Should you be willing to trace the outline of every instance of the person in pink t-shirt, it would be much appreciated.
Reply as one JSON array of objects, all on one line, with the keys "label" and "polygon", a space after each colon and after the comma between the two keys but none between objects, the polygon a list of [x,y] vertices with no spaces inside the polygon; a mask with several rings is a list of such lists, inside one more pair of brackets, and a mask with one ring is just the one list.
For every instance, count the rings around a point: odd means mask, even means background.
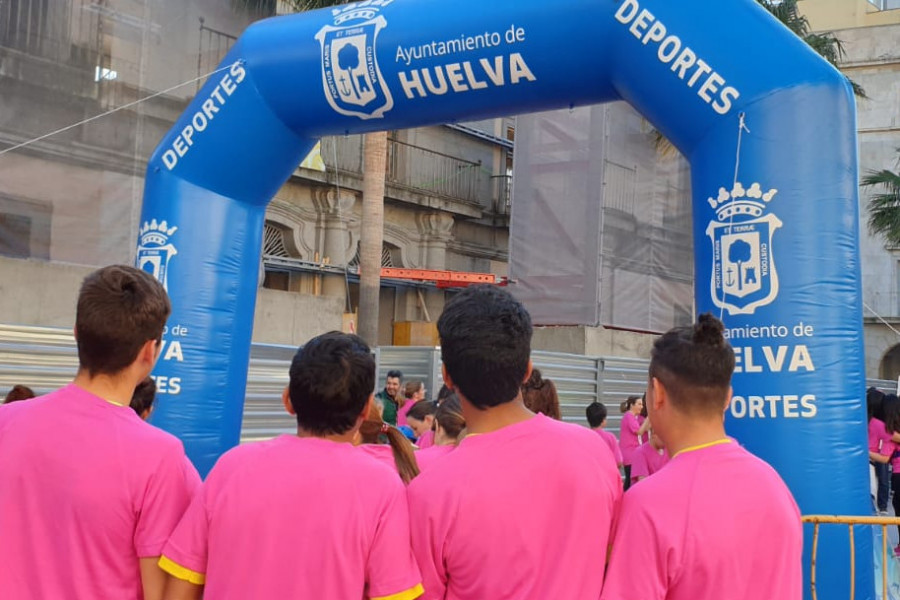
[{"label": "person in pink t-shirt", "polygon": [[736,360],[732,349],[723,336],[723,323],[707,313],[692,327],[674,328],[656,340],[652,350],[646,401],[654,430],[665,442],[672,458],[665,468],[631,488],[625,495],[616,528],[601,600],[716,600],[735,597],[770,600],[796,600],[803,597],[802,528],[799,509],[786,485],[772,467],[734,443],[724,432],[724,413],[731,399],[730,382]]},{"label": "person in pink t-shirt", "polygon": [[631,472],[633,484],[655,473],[668,463],[669,457],[663,441],[655,431],[651,429],[651,436],[649,442],[640,446],[633,456],[632,470]]},{"label": "person in pink t-shirt", "polygon": [[604,404],[597,402],[592,402],[586,409],[586,417],[590,427],[601,436],[602,439],[607,443],[615,458],[618,467],[623,466],[623,459],[618,441],[614,435],[605,429],[608,412]]},{"label": "person in pink t-shirt", "polygon": [[641,444],[645,444],[649,442],[650,438],[649,424],[648,422],[645,429],[645,424],[648,420],[648,415],[645,394],[642,398],[643,407],[638,417],[638,422],[644,432],[640,437]]},{"label": "person in pink t-shirt", "polygon": [[456,448],[460,437],[466,425],[459,399],[455,394],[450,394],[437,409],[434,416],[434,428],[435,442],[433,446],[418,450],[415,455],[420,469],[424,470],[431,467],[436,460],[446,455]]},{"label": "person in pink t-shirt", "polygon": [[79,366],[74,382],[45,396],[0,407],[0,542],[5,551],[0,564],[0,597],[12,600],[50,599],[93,600],[155,600],[161,597],[166,575],[155,565],[169,536],[188,505],[197,482],[196,472],[186,459],[182,443],[177,438],[142,421],[129,406],[136,385],[149,374],[156,361],[170,304],[164,288],[151,275],[128,266],[110,266],[98,270],[85,277],[78,296],[75,329]]},{"label": "person in pink t-shirt", "polygon": [[424,383],[417,380],[405,382],[403,393],[404,401],[398,412],[397,419],[397,427],[407,425],[406,416],[413,405],[420,401],[425,400],[426,395],[426,391]]},{"label": "person in pink t-shirt", "polygon": [[644,403],[642,396],[629,396],[621,406],[623,415],[620,425],[619,443],[624,465],[624,489],[627,490],[631,481],[631,467],[633,454],[641,444],[641,436],[648,430],[650,425],[649,420],[640,421],[640,414],[643,409]]},{"label": "person in pink t-shirt", "polygon": [[434,417],[437,407],[433,402],[423,400],[415,403],[409,411],[407,415],[407,423],[412,429],[416,437],[416,445],[420,450],[434,445]]},{"label": "person in pink t-shirt", "polygon": [[868,446],[870,462],[875,472],[877,481],[876,506],[880,515],[886,515],[892,480],[890,465],[890,458],[895,447],[895,443],[892,438],[892,432],[887,429],[885,425],[884,401],[887,396],[875,388],[870,388],[867,392],[868,436]]},{"label": "person in pink t-shirt", "polygon": [[530,348],[532,329],[530,317],[524,307],[503,289],[495,286],[470,286],[449,300],[438,323],[445,383],[458,394],[468,433],[456,448],[424,471],[408,487],[413,550],[421,568],[427,600],[482,600],[506,598],[520,600],[586,599],[599,597],[603,575],[602,560],[606,552],[613,515],[623,492],[614,460],[604,441],[591,430],[531,413],[523,403],[520,387],[531,371]]},{"label": "person in pink t-shirt", "polygon": [[386,423],[382,419],[381,412],[377,403],[373,402],[369,406],[365,419],[363,420],[353,441],[357,448],[389,466],[397,472],[404,484],[408,484],[420,471],[412,444],[399,429]]},{"label": "person in pink t-shirt", "polygon": [[160,566],[170,574],[166,600],[198,599],[202,593],[205,600],[300,598],[331,600],[412,600],[422,594],[421,578],[410,548],[407,500],[404,486],[393,470],[351,445],[374,400],[375,364],[369,347],[358,336],[333,332],[316,337],[298,350],[291,364],[289,384],[282,395],[286,410],[298,419],[297,434],[239,446],[221,456],[164,548]]}]

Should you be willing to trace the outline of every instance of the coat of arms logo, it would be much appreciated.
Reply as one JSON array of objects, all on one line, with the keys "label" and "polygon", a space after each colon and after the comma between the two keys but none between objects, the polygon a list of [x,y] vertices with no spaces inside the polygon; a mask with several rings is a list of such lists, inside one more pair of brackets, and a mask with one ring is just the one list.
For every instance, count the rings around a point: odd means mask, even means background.
[{"label": "coat of arms logo", "polygon": [[717,198],[708,198],[709,205],[715,210],[716,219],[711,221],[706,231],[713,245],[713,266],[710,285],[710,292],[715,305],[727,311],[732,315],[753,314],[756,308],[770,304],[778,296],[779,284],[772,247],[773,233],[783,224],[773,213],[765,214],[769,204],[777,193],[777,188],[764,192],[759,183],[754,183],[747,189],[738,181],[730,191],[720,187]]},{"label": "coat of arms logo", "polygon": [[355,2],[332,10],[335,25],[326,25],[315,35],[322,48],[322,68],[323,84],[327,100],[333,109],[338,113],[363,119],[380,118],[393,107],[393,98],[378,66],[375,50],[378,34],[387,24],[385,17],[378,14],[380,10],[393,2],[393,0],[367,0],[362,2]]},{"label": "coat of arms logo", "polygon": [[150,274],[160,282],[168,292],[167,277],[169,262],[177,253],[177,249],[170,241],[171,236],[177,231],[177,226],[169,226],[165,220],[158,222],[155,218],[149,222],[144,222],[139,231],[139,244],[137,250],[136,264],[138,268]]}]

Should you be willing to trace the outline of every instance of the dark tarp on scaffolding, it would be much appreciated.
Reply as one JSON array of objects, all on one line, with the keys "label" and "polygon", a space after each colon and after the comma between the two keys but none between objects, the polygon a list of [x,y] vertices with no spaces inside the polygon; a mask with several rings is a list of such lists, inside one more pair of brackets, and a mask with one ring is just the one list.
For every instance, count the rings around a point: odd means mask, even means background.
[{"label": "dark tarp on scaffolding", "polygon": [[537,325],[606,325],[648,331],[664,331],[673,326],[690,322],[693,311],[693,257],[689,170],[687,162],[673,151],[665,155],[656,148],[654,129],[636,112],[623,102],[517,117],[510,242],[510,290],[525,303]]}]

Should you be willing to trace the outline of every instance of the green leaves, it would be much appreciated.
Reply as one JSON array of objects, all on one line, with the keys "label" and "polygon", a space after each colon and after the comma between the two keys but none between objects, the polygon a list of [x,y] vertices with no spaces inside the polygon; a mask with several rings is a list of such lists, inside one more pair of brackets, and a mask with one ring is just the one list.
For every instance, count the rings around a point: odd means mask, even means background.
[{"label": "green leaves", "polygon": [[[274,16],[276,12],[277,0],[232,0],[232,5],[235,9],[261,18],[265,17]],[[300,12],[345,4],[348,0],[285,0],[284,2],[293,12]]]},{"label": "green leaves", "polygon": [[[861,186],[875,188],[879,191],[871,196],[868,203],[869,218],[868,223],[869,231],[874,234],[880,234],[891,246],[900,246],[900,174],[884,169],[879,171],[875,170],[870,171],[861,180]],[[896,150],[900,153],[900,147]]]},{"label": "green leaves", "polygon": [[[837,68],[845,53],[842,43],[833,33],[813,33],[806,17],[801,14],[798,7],[798,0],[782,0],[778,2],[771,0],[756,0],[759,4],[772,14],[789,29],[802,39],[817,53]],[[864,88],[847,77],[856,97],[867,98]]]}]

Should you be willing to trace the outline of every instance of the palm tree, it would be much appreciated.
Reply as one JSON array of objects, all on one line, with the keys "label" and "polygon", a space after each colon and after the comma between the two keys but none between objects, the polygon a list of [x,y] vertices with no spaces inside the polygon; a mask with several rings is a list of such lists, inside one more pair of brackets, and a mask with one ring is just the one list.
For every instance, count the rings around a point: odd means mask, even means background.
[{"label": "palm tree", "polygon": [[[867,205],[869,213],[868,225],[870,233],[880,235],[892,246],[900,246],[900,173],[896,173],[886,169],[880,170],[872,170],[860,181],[863,187],[879,188],[884,191],[873,194],[869,200]],[[900,158],[898,158],[898,167],[900,167]],[[900,154],[900,147],[896,150]]]},{"label": "palm tree", "polygon": [[[365,134],[364,140],[363,194],[361,224],[359,268],[360,272],[359,311],[357,333],[372,346],[378,345],[378,324],[380,293],[380,279],[383,237],[384,196],[387,149],[387,131]],[[232,0],[234,7],[249,13],[260,16],[270,16],[276,13],[277,0]],[[317,9],[344,4],[350,0],[282,0],[285,5],[295,12]]]},{"label": "palm tree", "polygon": [[[757,0],[757,2],[773,15],[790,30],[803,40],[815,51],[826,60],[837,68],[845,54],[842,42],[832,33],[812,33],[806,17],[801,14],[798,7],[798,0]],[[848,77],[847,79],[857,96],[863,98],[867,97],[863,88]]]},{"label": "palm tree", "polygon": [[[845,53],[842,42],[832,33],[813,33],[806,17],[801,14],[798,7],[798,0],[755,0],[790,30],[803,40],[816,52],[831,64],[837,68]],[[655,134],[655,142],[657,150],[661,155],[672,156],[677,154],[673,145],[657,130]],[[867,98],[864,88],[847,77],[847,81],[851,86],[856,96],[860,98]]]}]

